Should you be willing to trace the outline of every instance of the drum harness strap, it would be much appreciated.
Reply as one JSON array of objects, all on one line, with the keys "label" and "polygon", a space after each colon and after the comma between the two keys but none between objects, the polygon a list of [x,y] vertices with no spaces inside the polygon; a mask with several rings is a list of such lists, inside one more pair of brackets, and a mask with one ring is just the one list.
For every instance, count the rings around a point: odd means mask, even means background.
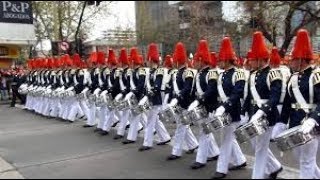
[{"label": "drum harness strap", "polygon": [[[229,99],[226,94],[223,88],[222,83],[223,74],[222,72],[219,76],[218,83],[218,91],[220,99],[221,102],[225,103]],[[232,84],[235,85],[236,72],[234,72],[232,78]]]},{"label": "drum harness strap", "polygon": [[295,109],[303,109],[307,114],[311,112],[310,111],[316,107],[316,106],[313,102],[314,93],[312,80],[314,75],[313,72],[311,75],[309,79],[309,105],[307,102],[304,98],[299,88],[298,81],[298,72],[296,75],[295,73],[291,79],[292,88],[293,94],[297,102],[296,104],[292,104],[291,107]]}]

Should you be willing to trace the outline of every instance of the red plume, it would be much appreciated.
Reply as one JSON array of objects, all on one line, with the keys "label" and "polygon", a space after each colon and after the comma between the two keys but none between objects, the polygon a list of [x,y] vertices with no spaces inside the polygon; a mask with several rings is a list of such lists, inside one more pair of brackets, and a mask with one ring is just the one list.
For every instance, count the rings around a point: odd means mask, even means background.
[{"label": "red plume", "polygon": [[309,60],[313,59],[313,52],[311,42],[308,31],[305,29],[300,29],[297,33],[296,41],[295,42],[292,52],[292,59],[309,59]]},{"label": "red plume", "polygon": [[216,53],[214,52],[212,52],[210,53],[211,59],[210,63],[211,67],[215,68],[217,65],[217,60]]},{"label": "red plume", "polygon": [[174,61],[180,65],[181,65],[185,64],[187,59],[186,50],[183,43],[182,42],[178,42],[176,45],[174,53]]},{"label": "red plume", "polygon": [[171,56],[170,55],[166,55],[164,63],[164,66],[168,68],[172,68],[173,66],[173,61]]},{"label": "red plume", "polygon": [[147,60],[150,61],[154,62],[155,63],[159,63],[159,53],[158,49],[157,44],[153,43],[152,42],[149,46],[147,57]]},{"label": "red plume", "polygon": [[132,47],[134,48],[131,48],[130,54],[131,62],[136,65],[143,65],[143,63],[142,59],[139,55],[138,50],[136,47]]},{"label": "red plume", "polygon": [[208,43],[206,40],[200,40],[200,41],[198,45],[197,54],[196,52],[197,56],[195,56],[194,60],[199,61],[201,61],[206,64],[210,64],[210,55]]},{"label": "red plume", "polygon": [[109,49],[108,60],[108,64],[113,65],[117,65],[117,62],[115,53],[113,49]]},{"label": "red plume", "polygon": [[97,63],[97,56],[98,56],[97,52],[93,52],[90,54],[89,61],[91,63]]},{"label": "red plume", "polygon": [[228,37],[224,37],[221,43],[221,45],[219,55],[219,60],[223,61],[234,60],[236,59],[234,50],[233,49],[231,39]]},{"label": "red plume", "polygon": [[104,52],[100,51],[98,52],[97,53],[97,63],[101,65],[104,65],[105,63],[105,56]]},{"label": "red plume", "polygon": [[269,52],[267,47],[266,46],[264,39],[263,33],[259,31],[258,31],[253,34],[252,47],[251,47],[253,54],[256,60],[257,59],[265,59],[269,58]]},{"label": "red plume", "polygon": [[278,51],[277,47],[273,47],[272,50],[270,60],[270,64],[274,66],[279,66],[281,62],[281,59],[279,54]]},{"label": "red plume", "polygon": [[130,65],[129,58],[128,60],[127,52],[125,48],[122,48],[120,51],[119,59],[119,63],[120,61],[121,63],[126,65]]}]

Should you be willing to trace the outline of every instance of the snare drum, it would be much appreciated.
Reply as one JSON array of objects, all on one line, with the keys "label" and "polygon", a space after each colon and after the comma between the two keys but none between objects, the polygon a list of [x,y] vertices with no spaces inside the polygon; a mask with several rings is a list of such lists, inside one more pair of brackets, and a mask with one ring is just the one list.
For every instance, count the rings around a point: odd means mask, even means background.
[{"label": "snare drum", "polygon": [[171,120],[175,120],[175,116],[178,114],[181,114],[182,112],[182,108],[180,106],[176,105],[175,106],[169,107],[162,111],[158,113],[159,119],[162,121],[169,121],[171,118]]},{"label": "snare drum", "polygon": [[302,125],[301,125],[289,129],[278,135],[275,139],[276,144],[278,148],[282,151],[286,151],[291,149],[305,144],[312,140],[312,139],[316,137],[313,135],[313,131],[312,133],[304,134],[304,133],[300,131]]},{"label": "snare drum", "polygon": [[230,114],[225,113],[221,116],[218,116],[213,118],[213,120],[209,122],[214,130],[218,130],[219,129],[227,126],[231,124],[232,120],[231,116],[230,115]]},{"label": "snare drum", "polygon": [[248,141],[253,138],[264,133],[265,133],[268,128],[268,120],[264,118],[261,118],[254,122],[250,122],[244,125],[237,128],[234,133],[235,133],[236,138],[239,143],[243,143]]},{"label": "snare drum", "polygon": [[200,106],[196,107],[194,109],[190,110],[190,116],[192,121],[194,122],[199,121],[208,117],[208,113],[205,107],[203,106]]}]

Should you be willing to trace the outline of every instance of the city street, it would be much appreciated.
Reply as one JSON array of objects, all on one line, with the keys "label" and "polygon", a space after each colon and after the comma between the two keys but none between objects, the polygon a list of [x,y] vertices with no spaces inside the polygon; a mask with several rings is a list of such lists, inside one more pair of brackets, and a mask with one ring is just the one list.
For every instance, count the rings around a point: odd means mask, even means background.
[{"label": "city street", "polygon": [[[210,178],[215,171],[216,162],[211,162],[204,168],[200,170],[191,170],[189,166],[195,159],[195,154],[191,155],[184,154],[182,159],[172,162],[166,162],[166,156],[170,154],[171,150],[170,146],[155,146],[151,151],[145,152],[139,152],[138,149],[142,143],[141,137],[136,144],[128,145],[123,145],[121,141],[112,139],[114,132],[107,136],[101,136],[93,132],[93,128],[86,129],[81,127],[85,122],[78,121],[72,124],[53,119],[45,118],[19,108],[9,108],[8,105],[0,105],[0,155],[6,162],[1,162],[0,177],[11,178],[118,178],[175,178],[179,179]],[[279,178],[298,178],[297,164],[291,153],[285,153],[284,158],[280,158],[285,170],[280,174]],[[251,178],[253,160],[251,147],[247,144],[243,144],[242,147],[247,155],[248,165],[246,169],[230,172],[228,178],[236,179],[241,178]],[[174,124],[166,124],[172,135],[174,130]],[[274,151],[277,157],[281,154],[277,151]],[[6,164],[8,168],[3,168],[2,164]],[[193,126],[195,134],[198,130]]]}]

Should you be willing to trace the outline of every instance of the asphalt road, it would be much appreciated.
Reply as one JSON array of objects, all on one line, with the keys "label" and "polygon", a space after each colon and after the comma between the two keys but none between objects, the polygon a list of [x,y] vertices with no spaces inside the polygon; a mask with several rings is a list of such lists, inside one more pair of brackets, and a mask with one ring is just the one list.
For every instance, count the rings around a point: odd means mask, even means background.
[{"label": "asphalt road", "polygon": [[[114,178],[118,179],[123,178],[164,178],[187,179],[202,178],[207,179],[211,177],[215,171],[216,166],[216,162],[209,162],[205,168],[198,170],[191,170],[189,166],[195,159],[195,154],[190,155],[184,154],[182,158],[173,162],[166,161],[166,157],[171,153],[171,146],[154,146],[154,149],[146,152],[139,152],[138,149],[142,143],[142,138],[135,144],[123,145],[120,140],[113,140],[114,130],[107,136],[101,136],[93,132],[93,128],[82,128],[84,122],[78,121],[72,124],[67,123],[56,119],[49,119],[18,108],[9,108],[8,105],[0,105],[0,156],[9,163],[25,178]],[[280,178],[298,178],[298,165],[290,152],[286,152],[282,158],[274,145],[271,145],[271,149],[283,164],[285,170],[280,174]],[[248,167],[242,170],[232,171],[228,174],[228,178],[236,179],[243,178],[250,178],[252,170],[253,153],[249,144],[242,144],[241,146],[248,158]],[[175,127],[174,124],[165,124],[172,135]],[[193,126],[194,132],[197,133],[197,127]],[[216,134],[218,142],[221,135]]]}]

